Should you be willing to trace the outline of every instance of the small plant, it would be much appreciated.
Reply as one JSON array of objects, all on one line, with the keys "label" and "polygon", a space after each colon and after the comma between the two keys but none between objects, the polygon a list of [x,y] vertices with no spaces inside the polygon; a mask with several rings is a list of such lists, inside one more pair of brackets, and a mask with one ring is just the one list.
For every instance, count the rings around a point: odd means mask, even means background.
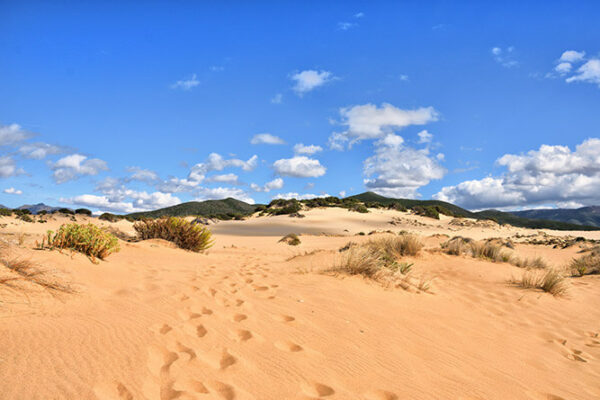
[{"label": "small plant", "polygon": [[282,242],[289,244],[287,245],[295,246],[299,245],[301,242],[297,234],[291,233],[283,237],[279,240],[280,244]]},{"label": "small plant", "polygon": [[353,204],[348,207],[348,210],[351,211],[361,213],[368,213],[369,211],[365,205],[363,204],[357,203],[359,204]]},{"label": "small plant", "polygon": [[81,215],[91,216],[92,214],[92,213],[89,209],[81,208],[80,208],[75,210],[75,214],[83,214]]},{"label": "small plant", "polygon": [[517,281],[516,284],[526,289],[540,289],[555,296],[559,296],[565,294],[567,290],[567,287],[565,279],[560,273],[551,269],[545,272],[540,274],[540,272],[531,270],[524,273],[520,281]]},{"label": "small plant", "polygon": [[396,271],[402,273],[400,274],[405,275],[407,274],[411,271],[412,267],[415,264],[411,263],[403,262],[399,263],[395,262],[390,265],[386,266],[393,271]]},{"label": "small plant", "polygon": [[110,222],[118,222],[118,221],[123,218],[121,216],[109,213],[104,213],[99,216],[100,221],[101,220],[102,220]]},{"label": "small plant", "polygon": [[0,216],[11,216],[13,214],[12,210],[4,208],[0,208]]},{"label": "small plant", "polygon": [[417,205],[412,208],[413,212],[418,215],[435,219],[439,219],[439,212],[435,207],[431,206],[421,206]]},{"label": "small plant", "polygon": [[80,252],[90,257],[94,263],[96,258],[105,259],[109,254],[119,251],[118,239],[113,235],[104,231],[95,225],[91,224],[84,225],[75,223],[62,225],[56,233],[48,231],[46,237],[43,238],[41,243],[38,243],[38,248],[43,249],[47,248],[51,249],[67,249]]},{"label": "small plant", "polygon": [[180,248],[196,252],[201,252],[211,247],[214,243],[211,232],[205,227],[199,224],[193,224],[183,218],[172,217],[153,220],[144,220],[135,222],[133,226],[141,240],[157,238],[173,242]]},{"label": "small plant", "polygon": [[533,258],[520,259],[518,258],[511,260],[514,265],[521,268],[542,269],[547,269],[548,266],[543,258],[538,256]]},{"label": "small plant", "polygon": [[61,208],[57,211],[60,213],[68,215],[73,215],[76,213],[72,210],[67,208]]},{"label": "small plant", "polygon": [[571,272],[573,276],[582,276],[592,274],[600,274],[600,250],[595,250],[590,253],[575,259],[573,259],[570,265]]},{"label": "small plant", "polygon": [[368,278],[372,278],[381,270],[383,263],[380,257],[375,253],[366,248],[350,248],[349,252],[346,252],[340,263],[329,270],[329,272],[333,272],[344,273],[350,275],[361,275]]},{"label": "small plant", "polygon": [[17,217],[17,218],[25,222],[30,222],[28,223],[34,222],[33,218],[28,214],[22,214]]}]

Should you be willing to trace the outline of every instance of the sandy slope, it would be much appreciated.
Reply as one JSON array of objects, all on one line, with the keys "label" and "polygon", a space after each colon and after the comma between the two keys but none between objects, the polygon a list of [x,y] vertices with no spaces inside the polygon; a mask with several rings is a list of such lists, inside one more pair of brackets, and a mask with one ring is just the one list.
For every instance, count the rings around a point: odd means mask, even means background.
[{"label": "sandy slope", "polygon": [[[511,265],[449,256],[433,251],[444,238],[430,235],[443,233],[481,238],[536,233],[518,228],[457,228],[448,224],[450,219],[435,221],[384,210],[362,215],[339,209],[309,211],[306,218],[273,217],[215,224],[216,246],[204,255],[185,252],[159,240],[121,244],[122,250],[96,266],[82,255],[32,250],[34,242],[47,229],[55,229],[66,220],[56,220],[43,224],[26,224],[3,217],[2,238],[14,242],[24,233],[22,246],[13,245],[13,256],[26,257],[58,273],[58,278],[74,283],[79,293],[52,296],[36,287],[0,291],[0,398],[8,399],[412,399],[600,399],[600,276],[572,279],[566,298],[515,288],[506,282],[524,271]],[[335,277],[318,273],[339,259],[338,249],[350,240],[358,242],[371,238],[354,234],[386,229],[420,232],[427,247],[420,256],[407,260],[415,263],[413,276],[432,281],[429,293],[388,288],[359,278]],[[563,265],[580,250],[575,247],[559,250],[544,246],[518,245],[516,251],[522,255],[540,255],[557,268]],[[306,233],[298,247],[277,243],[283,233]],[[390,218],[401,215],[405,222],[391,226]],[[131,231],[130,223],[113,224],[123,231]],[[600,239],[598,231],[580,235]]]}]

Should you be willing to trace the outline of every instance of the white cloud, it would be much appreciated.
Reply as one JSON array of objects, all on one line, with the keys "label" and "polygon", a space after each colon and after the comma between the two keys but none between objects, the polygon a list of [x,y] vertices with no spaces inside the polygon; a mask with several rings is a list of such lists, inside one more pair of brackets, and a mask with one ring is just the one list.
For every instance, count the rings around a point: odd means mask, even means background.
[{"label": "white cloud", "polygon": [[570,72],[572,68],[572,64],[568,62],[561,62],[555,67],[555,71],[562,75],[566,74]]},{"label": "white cloud", "polygon": [[521,155],[506,154],[497,160],[498,165],[506,167],[507,171],[504,175],[497,177],[487,177],[480,180],[466,181],[454,186],[445,187],[433,197],[438,199],[453,202],[472,209],[529,206],[543,204],[564,204],[573,203],[590,205],[600,203],[600,138],[591,138],[576,146],[575,151],[571,151],[567,146],[557,146],[543,145],[537,150],[533,150]]},{"label": "white cloud", "polygon": [[128,190],[110,195],[103,195],[101,196],[89,194],[85,194],[69,198],[62,198],[61,201],[68,204],[74,204],[99,209],[103,211],[108,211],[120,213],[128,213],[153,210],[180,204],[181,200],[169,193],[155,192],[151,193]]},{"label": "white cloud", "polygon": [[294,153],[297,154],[303,154],[310,155],[314,154],[323,150],[321,146],[315,145],[305,145],[301,143],[299,143],[294,146]]},{"label": "white cloud", "polygon": [[560,58],[559,61],[563,62],[572,63],[576,62],[581,61],[584,59],[585,55],[585,51],[580,52],[572,50],[568,50],[564,52],[563,53]]},{"label": "white cloud", "polygon": [[370,190],[385,196],[396,197],[418,197],[417,189],[428,184],[431,180],[444,178],[446,171],[436,160],[430,156],[427,149],[419,149],[403,146],[397,135],[388,136],[376,143],[375,154],[364,161],[364,173],[367,177],[364,181],[365,186]]},{"label": "white cloud", "polygon": [[106,162],[100,159],[89,159],[85,156],[78,154],[71,154],[73,155],[66,156],[60,159],[51,165],[54,180],[58,183],[63,183],[83,175],[96,175],[101,171],[108,170]]},{"label": "white cloud", "polygon": [[53,145],[47,143],[39,142],[34,143],[28,143],[21,146],[18,151],[22,156],[27,158],[40,160],[45,158],[49,155],[54,155],[64,153],[70,150],[65,147]]},{"label": "white cloud", "polygon": [[339,192],[339,197],[341,198],[345,198],[346,196],[346,191],[343,190]]},{"label": "white cloud", "polygon": [[348,142],[349,146],[359,141],[367,139],[375,139],[383,137],[387,134],[412,125],[422,125],[438,120],[438,114],[433,107],[422,107],[417,109],[409,110],[400,109],[388,103],[384,103],[380,108],[372,104],[358,105],[340,109],[341,121],[341,125],[346,126],[346,130],[342,132],[333,133],[329,139],[329,143],[332,148],[340,150],[344,148],[344,144]]},{"label": "white cloud", "polygon": [[223,187],[219,187],[215,188],[199,188],[197,197],[195,201],[212,200],[218,200],[227,198],[231,197],[245,202],[250,204],[254,204],[255,202],[246,192],[241,189],[237,188]]},{"label": "white cloud", "polygon": [[354,17],[358,19],[358,18],[362,18],[366,15],[362,12],[357,12],[359,13],[354,14]]},{"label": "white cloud", "polygon": [[22,191],[14,188],[15,187],[9,187],[11,188],[4,189],[3,192],[7,194],[20,195],[23,193]]},{"label": "white cloud", "polygon": [[152,183],[158,181],[159,177],[156,172],[138,167],[130,167],[126,169],[131,175],[125,181],[139,181],[148,183]]},{"label": "white cloud", "polygon": [[600,59],[590,59],[578,68],[576,74],[566,79],[568,83],[580,81],[581,82],[585,82],[600,85]]},{"label": "white cloud", "polygon": [[274,179],[274,180],[267,182],[264,186],[260,186],[256,184],[252,183],[251,187],[254,191],[261,192],[269,192],[272,190],[280,189],[283,187],[284,183],[283,179],[279,178]]},{"label": "white cloud", "polygon": [[409,76],[405,74],[401,74],[400,76],[399,74],[399,78],[401,81],[405,81],[405,82],[409,81]]},{"label": "white cloud", "polygon": [[295,74],[290,78],[297,83],[293,86],[293,90],[300,96],[315,89],[316,88],[325,84],[331,81],[334,77],[332,73],[328,71],[305,70]]},{"label": "white cloud", "polygon": [[507,68],[511,68],[515,67],[519,65],[518,61],[515,60],[514,55],[514,51],[515,49],[512,45],[504,49],[499,47],[495,47],[490,50],[494,58],[494,60],[504,67]]},{"label": "white cloud", "polygon": [[228,174],[215,175],[210,177],[205,180],[208,182],[213,182],[226,183],[236,185],[240,185],[239,178],[237,175],[232,173],[228,173]]},{"label": "white cloud", "polygon": [[319,160],[309,158],[305,156],[296,156],[289,159],[281,159],[274,162],[273,166],[277,174],[284,176],[299,177],[318,177],[324,175],[326,171],[326,168],[320,164]]},{"label": "white cloud", "polygon": [[11,145],[20,142],[29,138],[33,136],[33,134],[22,129],[20,125],[14,123],[9,125],[0,125],[0,146]]},{"label": "white cloud", "polygon": [[171,86],[172,89],[176,89],[189,90],[199,85],[201,83],[200,82],[197,78],[197,74],[192,74],[192,76],[188,79],[179,80],[173,84]]},{"label": "white cloud", "polygon": [[338,22],[338,29],[341,30],[348,30],[352,28],[357,26],[358,24],[351,22]]},{"label": "white cloud", "polygon": [[276,104],[280,104],[282,103],[283,95],[280,93],[277,94],[271,98],[271,103]]},{"label": "white cloud", "polygon": [[253,136],[251,140],[251,144],[263,144],[278,145],[285,144],[285,141],[279,137],[271,134],[269,133],[261,133]]},{"label": "white cloud", "polygon": [[281,193],[276,195],[271,199],[291,199],[304,200],[322,197],[329,197],[329,194],[322,194],[318,195],[314,194],[307,193],[309,194],[300,194],[296,192],[290,192],[286,193]]},{"label": "white cloud", "polygon": [[424,131],[421,131],[417,134],[419,138],[419,143],[429,143],[432,141],[433,137],[433,135],[426,130],[422,130]]},{"label": "white cloud", "polygon": [[23,174],[26,172],[22,169],[17,167],[14,159],[10,156],[0,156],[0,178],[6,178]]}]

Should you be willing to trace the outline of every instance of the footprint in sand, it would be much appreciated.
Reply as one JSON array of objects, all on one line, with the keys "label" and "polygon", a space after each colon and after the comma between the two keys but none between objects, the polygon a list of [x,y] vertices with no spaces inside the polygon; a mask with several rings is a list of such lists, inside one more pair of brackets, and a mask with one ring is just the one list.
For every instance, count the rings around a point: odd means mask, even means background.
[{"label": "footprint in sand", "polygon": [[334,394],[336,392],[332,388],[324,384],[316,382],[307,382],[303,384],[302,383],[301,388],[304,394],[314,397],[324,397],[329,396]]},{"label": "footprint in sand", "polygon": [[212,367],[219,370],[224,370],[233,365],[237,362],[236,358],[230,354],[226,348],[209,352],[200,357],[208,364]]},{"label": "footprint in sand", "polygon": [[281,322],[290,322],[295,321],[295,318],[291,316],[287,315],[276,315],[278,316],[274,316],[274,319]]},{"label": "footprint in sand", "polygon": [[192,360],[192,359],[196,358],[196,354],[194,350],[189,347],[186,346],[179,342],[176,343],[176,348],[177,352],[186,354],[188,357],[188,361]]},{"label": "footprint in sand", "polygon": [[234,387],[225,383],[218,381],[214,381],[207,384],[210,390],[222,399],[227,400],[235,400],[236,394]]},{"label": "footprint in sand", "polygon": [[235,322],[239,322],[243,321],[247,319],[247,316],[244,314],[240,314],[238,313],[233,315],[232,320]]},{"label": "footprint in sand", "polygon": [[151,372],[156,375],[159,376],[164,373],[168,373],[170,367],[179,357],[177,353],[169,351],[166,349],[154,346],[148,349],[148,367]]},{"label": "footprint in sand", "polygon": [[253,336],[252,332],[248,330],[238,329],[234,334],[234,339],[241,342],[246,341],[252,338]]},{"label": "footprint in sand", "polygon": [[399,398],[397,395],[391,392],[383,390],[378,389],[369,392],[365,394],[365,400],[398,400]]},{"label": "footprint in sand", "polygon": [[299,352],[303,350],[303,348],[299,345],[293,342],[289,341],[278,341],[274,343],[275,347],[283,351],[292,352]]}]

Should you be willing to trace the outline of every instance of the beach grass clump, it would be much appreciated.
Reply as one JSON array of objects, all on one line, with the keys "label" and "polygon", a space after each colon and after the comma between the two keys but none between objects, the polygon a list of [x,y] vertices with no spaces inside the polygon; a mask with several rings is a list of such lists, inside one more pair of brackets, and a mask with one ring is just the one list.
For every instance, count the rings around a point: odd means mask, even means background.
[{"label": "beach grass clump", "polygon": [[554,296],[560,296],[566,293],[567,289],[567,284],[564,276],[556,270],[550,269],[541,273],[535,270],[530,270],[525,272],[520,280],[516,282],[517,285],[526,289],[539,289],[551,294]]},{"label": "beach grass clump", "polygon": [[578,258],[573,259],[569,265],[571,272],[573,276],[581,276],[595,274],[600,274],[600,249],[593,251]]},{"label": "beach grass clump", "polygon": [[404,256],[415,256],[419,253],[423,246],[420,240],[417,236],[409,234],[401,234],[401,235],[389,237],[390,236],[369,240],[366,245],[374,252],[379,254],[383,258],[391,261]]},{"label": "beach grass clump", "polygon": [[511,260],[511,263],[516,266],[521,268],[534,269],[547,269],[548,266],[545,260],[542,257],[538,256],[537,257],[520,259],[522,258],[515,258]]},{"label": "beach grass clump", "polygon": [[199,224],[193,224],[183,218],[175,217],[170,217],[151,220],[143,220],[135,222],[133,226],[141,240],[151,239],[163,239],[174,243],[180,248],[196,252],[201,252],[209,248],[213,245],[212,233],[205,227]]},{"label": "beach grass clump", "polygon": [[47,270],[40,267],[28,260],[12,258],[7,257],[4,253],[0,257],[0,265],[3,267],[0,276],[0,287],[16,290],[20,287],[22,283],[30,283],[40,287],[46,290],[51,294],[60,293],[74,293],[75,289],[67,283],[63,283]]},{"label": "beach grass clump", "polygon": [[458,236],[456,236],[445,242],[440,245],[444,252],[451,255],[460,255],[464,254],[475,258],[479,258],[495,262],[513,262],[514,259],[511,253],[506,251],[503,246],[492,241],[478,242],[471,239]]},{"label": "beach grass clump", "polygon": [[82,224],[73,223],[62,225],[56,233],[48,230],[47,234],[37,246],[41,249],[67,249],[80,252],[88,256],[94,261],[97,259],[104,259],[110,254],[120,250],[117,238],[110,233],[106,232],[94,224]]},{"label": "beach grass clump", "polygon": [[282,242],[286,243],[291,246],[295,246],[300,245],[301,241],[297,234],[293,233],[290,233],[281,238],[278,242]]}]

